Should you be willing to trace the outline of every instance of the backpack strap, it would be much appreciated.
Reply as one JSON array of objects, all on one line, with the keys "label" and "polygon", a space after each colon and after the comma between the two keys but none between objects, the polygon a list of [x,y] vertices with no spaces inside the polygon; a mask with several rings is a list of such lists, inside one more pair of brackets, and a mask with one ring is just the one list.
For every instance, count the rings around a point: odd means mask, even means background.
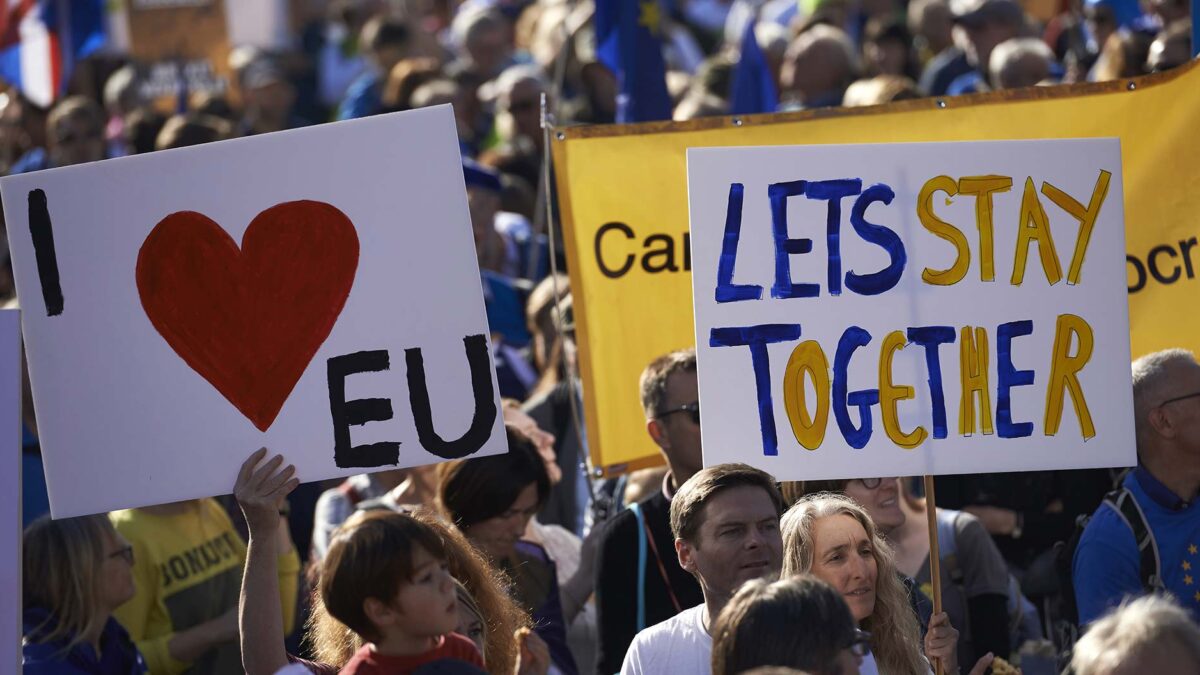
[{"label": "backpack strap", "polygon": [[946,569],[948,577],[956,584],[962,584],[964,580],[964,574],[957,560],[956,522],[962,511],[946,509],[937,509],[936,520],[938,536],[939,559]]},{"label": "backpack strap", "polygon": [[1144,589],[1148,592],[1157,592],[1166,589],[1161,577],[1161,563],[1157,543],[1153,533],[1148,526],[1144,513],[1131,491],[1125,487],[1107,494],[1103,501],[1116,512],[1131,530],[1139,551],[1140,563],[1139,575]]},{"label": "backpack strap", "polygon": [[637,605],[636,624],[636,632],[640,632],[646,627],[645,610],[645,575],[647,560],[647,537],[645,525],[645,518],[639,503],[629,504],[628,509],[634,513],[638,527],[637,595],[636,600]]}]

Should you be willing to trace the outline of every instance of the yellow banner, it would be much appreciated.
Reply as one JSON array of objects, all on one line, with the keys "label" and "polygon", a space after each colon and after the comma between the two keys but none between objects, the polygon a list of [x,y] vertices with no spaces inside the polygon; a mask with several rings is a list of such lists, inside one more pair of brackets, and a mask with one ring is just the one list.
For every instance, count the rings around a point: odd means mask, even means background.
[{"label": "yellow banner", "polygon": [[638,394],[638,378],[643,368],[657,355],[694,344],[687,188],[686,149],[690,147],[1119,137],[1123,159],[1127,264],[1133,356],[1180,345],[1200,352],[1200,319],[1195,279],[1200,270],[1200,106],[1200,68],[1194,62],[1177,70],[1127,81],[1045,88],[953,98],[910,101],[872,108],[821,110],[765,116],[711,118],[692,122],[569,128],[554,132],[553,150],[576,317],[588,436],[594,465],[609,475],[658,462],[657,450],[647,434]]}]

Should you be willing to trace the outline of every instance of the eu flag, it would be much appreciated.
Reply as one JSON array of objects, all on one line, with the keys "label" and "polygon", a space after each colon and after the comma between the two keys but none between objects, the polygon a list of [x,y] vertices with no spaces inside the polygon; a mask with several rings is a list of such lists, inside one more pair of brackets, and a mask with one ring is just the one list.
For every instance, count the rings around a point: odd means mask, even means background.
[{"label": "eu flag", "polygon": [[754,31],[755,20],[751,19],[747,24],[742,40],[740,57],[732,76],[730,103],[730,114],[736,115],[774,112],[778,105],[778,96],[775,84],[764,55],[759,46]]},{"label": "eu flag", "polygon": [[609,68],[617,77],[619,89],[617,101],[616,122],[623,123],[671,119],[672,104],[667,90],[661,40],[662,15],[658,0],[597,0],[595,19],[597,54],[598,60]]}]

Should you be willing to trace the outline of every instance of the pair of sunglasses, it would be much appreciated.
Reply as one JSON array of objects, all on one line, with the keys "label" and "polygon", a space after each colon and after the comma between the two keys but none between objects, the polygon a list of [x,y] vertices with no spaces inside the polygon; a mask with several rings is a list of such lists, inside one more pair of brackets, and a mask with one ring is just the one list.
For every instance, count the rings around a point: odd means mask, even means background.
[{"label": "pair of sunglasses", "polygon": [[661,418],[675,413],[684,412],[688,413],[694,424],[700,424],[700,416],[699,401],[694,403],[686,404],[676,408],[664,411],[655,416]]}]

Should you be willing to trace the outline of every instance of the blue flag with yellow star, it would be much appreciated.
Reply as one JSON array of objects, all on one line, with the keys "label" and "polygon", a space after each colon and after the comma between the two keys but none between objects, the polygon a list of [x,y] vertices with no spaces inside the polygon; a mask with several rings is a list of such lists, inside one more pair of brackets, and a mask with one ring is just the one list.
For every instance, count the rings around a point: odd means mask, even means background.
[{"label": "blue flag with yellow star", "polygon": [[612,70],[618,81],[618,89],[616,122],[624,123],[671,119],[672,103],[666,86],[665,65],[662,50],[662,16],[658,0],[597,0],[595,19],[597,59]]},{"label": "blue flag with yellow star", "polygon": [[741,44],[740,57],[733,71],[730,100],[730,114],[736,115],[774,112],[778,105],[778,95],[772,75],[754,32],[755,20],[749,20],[747,24]]}]

